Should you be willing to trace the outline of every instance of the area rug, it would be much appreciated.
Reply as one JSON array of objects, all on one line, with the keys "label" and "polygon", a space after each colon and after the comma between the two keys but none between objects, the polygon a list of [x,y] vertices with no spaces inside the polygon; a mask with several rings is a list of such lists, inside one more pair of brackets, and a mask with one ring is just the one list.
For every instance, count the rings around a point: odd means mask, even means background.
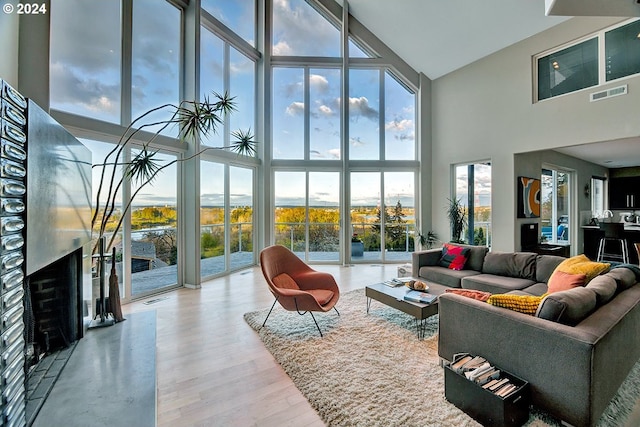
[{"label": "area rug", "polygon": [[[366,314],[366,299],[363,288],[342,295],[337,306],[340,316],[333,312],[314,314],[325,337],[321,337],[310,315],[300,316],[276,306],[270,316],[265,327],[261,327],[268,310],[246,313],[244,317],[248,324],[255,329],[267,348],[328,426],[478,426],[479,424],[444,398],[444,374],[437,355],[437,315],[428,319],[425,340],[418,340],[414,318],[373,300],[370,312]],[[640,362],[633,370],[600,420],[599,426],[622,426],[640,395]],[[533,427],[560,426],[559,422],[543,413],[533,410],[527,425]]]}]

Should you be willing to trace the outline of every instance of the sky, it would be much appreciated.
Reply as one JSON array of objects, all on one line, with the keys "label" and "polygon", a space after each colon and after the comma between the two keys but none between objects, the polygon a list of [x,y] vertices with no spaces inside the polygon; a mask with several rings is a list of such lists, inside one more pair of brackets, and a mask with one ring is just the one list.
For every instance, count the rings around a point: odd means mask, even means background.
[{"label": "sky", "polygon": [[[120,123],[122,109],[120,0],[52,0],[51,11],[52,30],[51,71],[51,104],[52,108],[115,123]],[[304,159],[304,133],[308,133],[310,159],[341,159],[340,134],[341,77],[339,69],[322,67],[301,68],[276,68],[273,73],[272,133],[274,157],[281,159]],[[349,110],[349,150],[352,159],[379,159],[380,135],[386,139],[385,158],[390,159],[414,159],[415,129],[415,97],[389,74],[370,69],[350,71]],[[136,0],[133,4],[133,48],[131,103],[133,116],[165,103],[177,103],[179,95],[180,13],[173,5],[157,0]],[[340,57],[340,32],[303,0],[274,0],[273,55],[325,56]],[[229,88],[224,87],[224,43],[205,28],[201,33],[201,87],[203,95],[230,89],[239,110],[230,117],[230,130],[254,128],[255,103],[254,92],[255,64],[233,47],[229,48]],[[241,36],[251,45],[255,45],[254,21],[253,0],[203,0],[203,8]],[[176,176],[168,173],[138,196],[137,205],[155,201],[160,204],[176,203],[171,182]],[[385,194],[395,193],[398,199],[413,204],[413,177],[410,185],[390,174],[385,174]],[[305,195],[284,181],[276,188],[281,198],[304,200]],[[311,204],[338,199],[339,184],[334,188],[309,195]],[[375,185],[366,195],[359,191],[360,203],[379,204],[381,186]],[[205,142],[216,147],[222,145],[221,135],[214,135]],[[364,57],[365,53],[351,44],[350,50],[355,57]],[[151,120],[167,117],[165,112],[151,116]],[[215,199],[215,192],[203,189],[203,194],[212,194],[210,201]],[[177,129],[167,129],[165,133],[175,136]],[[380,92],[380,83],[384,84],[384,99]],[[304,128],[308,116],[308,129]]]}]

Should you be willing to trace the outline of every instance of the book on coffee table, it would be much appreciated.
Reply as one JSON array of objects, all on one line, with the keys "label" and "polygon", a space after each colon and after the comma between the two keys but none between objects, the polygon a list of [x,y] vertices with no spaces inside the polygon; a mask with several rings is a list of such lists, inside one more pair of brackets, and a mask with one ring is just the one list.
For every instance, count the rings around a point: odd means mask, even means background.
[{"label": "book on coffee table", "polygon": [[404,296],[404,300],[421,303],[429,304],[436,300],[437,296],[426,292],[422,292],[413,290],[407,292]]}]

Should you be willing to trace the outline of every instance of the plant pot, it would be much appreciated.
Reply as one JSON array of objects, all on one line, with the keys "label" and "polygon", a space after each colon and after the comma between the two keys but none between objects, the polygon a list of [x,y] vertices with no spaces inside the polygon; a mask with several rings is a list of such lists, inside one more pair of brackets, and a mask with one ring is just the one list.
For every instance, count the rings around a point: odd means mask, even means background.
[{"label": "plant pot", "polygon": [[362,257],[364,253],[364,246],[363,242],[351,242],[351,256],[354,257]]}]

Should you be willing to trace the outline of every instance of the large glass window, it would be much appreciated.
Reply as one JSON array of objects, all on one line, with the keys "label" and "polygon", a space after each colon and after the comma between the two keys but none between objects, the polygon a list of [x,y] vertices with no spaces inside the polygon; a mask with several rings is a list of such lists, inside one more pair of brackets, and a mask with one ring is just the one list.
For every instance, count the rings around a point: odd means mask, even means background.
[{"label": "large glass window", "polygon": [[253,194],[253,169],[231,166],[229,171],[230,179],[229,191],[230,219],[230,251],[231,269],[236,269],[242,266],[247,266],[253,264],[254,235]]},{"label": "large glass window", "polygon": [[538,59],[538,100],[541,100],[593,86],[598,85],[598,38],[592,38],[576,45],[571,46]]},{"label": "large glass window", "polygon": [[300,68],[273,68],[273,106],[272,110],[273,136],[273,159],[304,159],[304,131],[305,127],[304,120],[305,105],[304,100],[304,70]]},{"label": "large glass window", "polygon": [[302,259],[309,261],[339,261],[340,221],[339,185],[340,177],[339,172],[299,172],[277,171],[275,175],[275,228],[276,244],[281,244],[292,250]]},{"label": "large glass window", "polygon": [[455,169],[455,177],[456,187],[455,196],[465,210],[465,219],[466,221],[462,238],[467,243],[480,246],[491,246],[491,199],[492,189],[491,166],[489,162],[471,164],[457,165]]},{"label": "large glass window", "polygon": [[349,155],[351,159],[378,160],[380,157],[380,71],[376,69],[350,69],[349,101]]},{"label": "large glass window", "polygon": [[[201,32],[200,67],[200,78],[201,100],[209,99],[214,100],[213,93],[224,93],[224,41],[205,28],[203,28]],[[223,126],[222,123],[200,141],[204,144],[219,147],[224,145],[223,134]]]},{"label": "large glass window", "polygon": [[[131,188],[133,199],[131,207],[131,239],[128,257],[130,264],[132,276],[132,295],[153,293],[163,288],[177,284],[178,234],[177,219],[177,174],[176,155],[157,153],[155,157],[159,166],[164,168],[148,186],[138,182],[133,182]],[[138,150],[132,150],[132,156],[138,155]]]},{"label": "large glass window", "polygon": [[200,240],[201,276],[206,277],[221,273],[225,270],[225,205],[224,194],[225,182],[224,165],[219,163],[207,161],[201,161],[200,182]]},{"label": "large glass window", "polygon": [[416,114],[415,103],[416,101],[414,93],[410,91],[387,71],[385,74],[385,160],[414,160],[416,156],[415,131],[415,120]]},{"label": "large glass window", "polygon": [[51,108],[114,123],[121,123],[121,74],[122,52],[120,0],[107,0],[96,2],[88,2],[84,0],[52,0],[51,5],[50,61],[50,104]]},{"label": "large glass window", "polygon": [[310,159],[341,159],[340,147],[341,143],[340,132],[340,69],[318,69],[310,69],[308,86],[310,94],[309,105],[309,119]]},{"label": "large glass window", "polygon": [[340,57],[340,30],[321,15],[305,0],[273,0],[273,27],[272,54],[276,56],[307,56]]},{"label": "large glass window", "polygon": [[255,46],[256,32],[256,0],[201,0],[201,7],[253,46]]},{"label": "large glass window", "polygon": [[[179,104],[181,42],[181,11],[167,2],[159,2],[155,0],[136,0],[133,4],[132,65],[132,120],[151,109],[166,104]],[[170,119],[172,112],[165,109],[150,114],[144,122],[149,123]],[[161,132],[166,135],[177,136],[179,129],[175,126],[168,126]],[[155,131],[159,130],[160,126],[151,126],[146,130]],[[148,12],[153,9],[153,13]]]},{"label": "large glass window", "polygon": [[297,254],[301,259],[305,259],[306,248],[305,225],[307,220],[306,211],[306,181],[305,172],[276,172],[274,176],[275,214],[274,212],[275,244],[281,244]]},{"label": "large glass window", "polygon": [[607,81],[613,80],[635,74],[640,73],[640,20],[638,20],[612,30],[605,33],[606,76]]},{"label": "large glass window", "polygon": [[[352,261],[382,260],[381,245],[381,237],[383,225],[383,216],[381,196],[381,181],[382,177],[380,172],[354,172],[350,174],[351,187],[350,216],[352,232],[352,249],[351,256]],[[359,245],[353,243],[363,243],[363,250],[358,250]]]},{"label": "large glass window", "polygon": [[551,168],[542,169],[541,184],[541,232],[543,240],[553,243],[568,243],[571,220],[569,201],[570,201],[570,180],[571,174],[568,172]]},{"label": "large glass window", "polygon": [[236,110],[232,112],[229,118],[229,131],[235,131],[240,129],[244,131],[251,131],[255,135],[255,94],[256,90],[255,83],[255,62],[251,60],[234,48],[230,46],[229,75],[230,73],[229,93],[234,99]]},{"label": "large glass window", "polygon": [[413,237],[415,236],[415,205],[414,172],[384,172],[384,185],[385,237],[386,260],[406,260],[409,258],[408,253],[413,252],[415,247],[415,242]]}]

